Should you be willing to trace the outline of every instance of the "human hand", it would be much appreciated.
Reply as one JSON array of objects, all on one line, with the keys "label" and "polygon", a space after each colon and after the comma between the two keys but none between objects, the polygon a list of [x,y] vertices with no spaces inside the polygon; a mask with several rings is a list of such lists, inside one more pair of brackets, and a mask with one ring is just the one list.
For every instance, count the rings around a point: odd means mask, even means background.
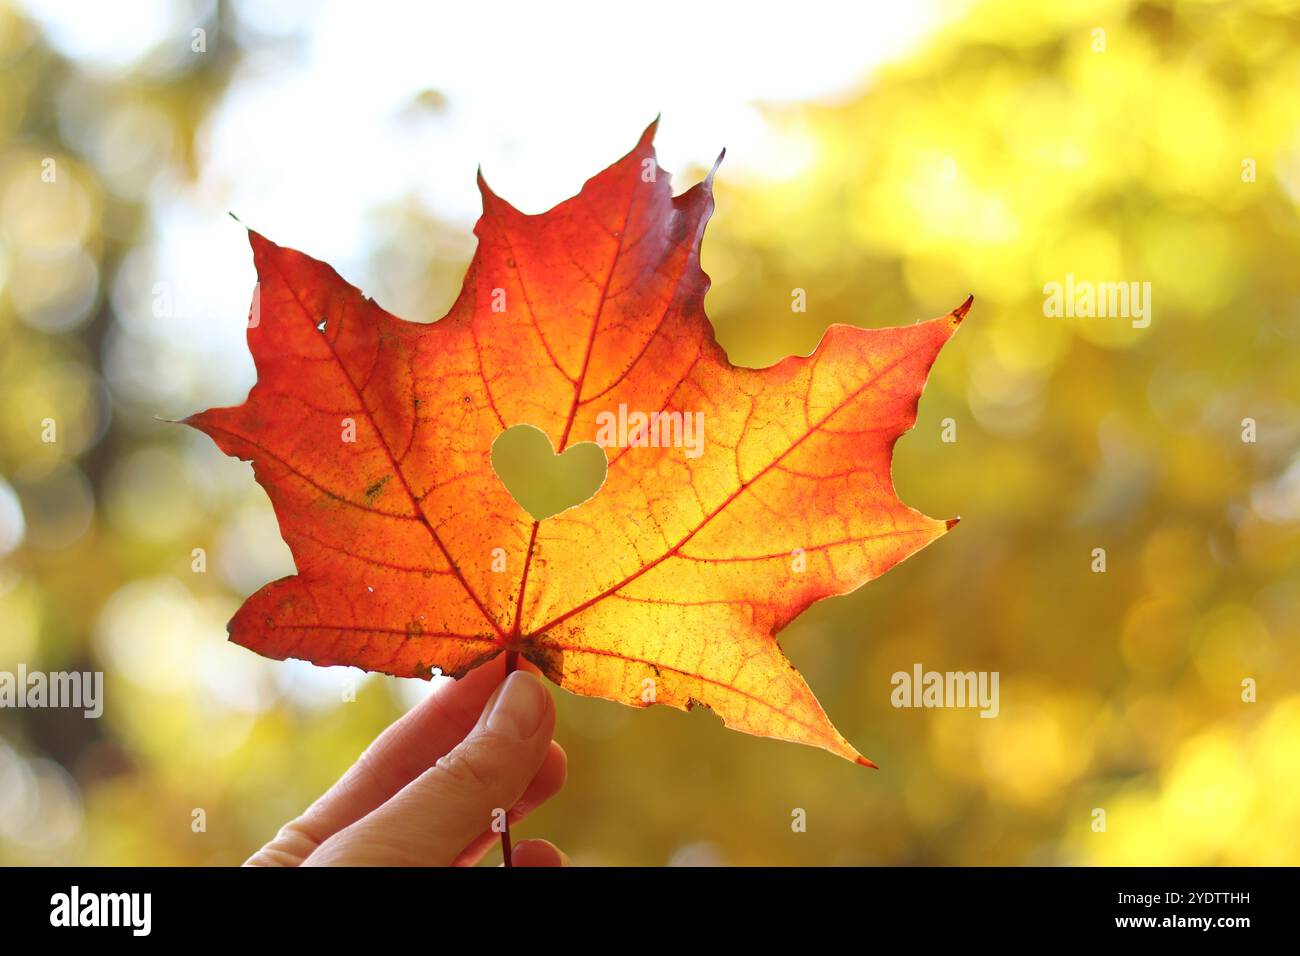
[{"label": "human hand", "polygon": [[[505,653],[456,681],[446,683],[385,730],[332,788],[245,863],[254,866],[439,866],[476,864],[500,836],[491,826],[506,807],[510,824],[521,819],[561,789],[566,775],[566,755],[553,739],[555,705],[535,669],[525,661],[504,681]],[[556,847],[544,840],[523,840],[512,849],[514,866],[563,866],[569,861]]]}]

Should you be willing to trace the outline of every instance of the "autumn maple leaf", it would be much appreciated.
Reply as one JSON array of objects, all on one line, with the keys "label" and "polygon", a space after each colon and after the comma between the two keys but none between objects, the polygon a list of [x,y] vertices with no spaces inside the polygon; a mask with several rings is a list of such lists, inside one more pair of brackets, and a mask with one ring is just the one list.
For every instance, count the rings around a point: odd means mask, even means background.
[{"label": "autumn maple leaf", "polygon": [[[712,209],[711,176],[676,198],[655,160],[652,124],[631,153],[586,183],[579,195],[538,216],[523,215],[478,180],[483,199],[476,252],[455,305],[437,323],[408,323],[385,312],[323,263],[249,232],[260,285],[247,337],[259,377],[242,406],[205,411],[188,419],[229,454],[248,460],[269,496],[298,572],[252,594],[228,625],[232,640],[269,657],[354,666],[399,676],[460,675],[506,650],[520,654],[566,690],[632,705],[708,706],[732,729],[814,745],[871,766],[837,731],[777,643],[776,634],[815,600],[852,591],[943,534],[954,523],[929,518],[901,503],[890,478],[893,444],[912,425],[929,368],[971,304],[929,322],[881,330],[832,325],[814,352],[759,370],[731,366],[702,308],[709,281],[698,263],[702,232]],[[624,447],[609,447],[607,480],[590,501],[539,522],[518,506],[491,466],[492,443],[509,427],[526,422],[546,433],[557,452],[595,439],[615,414],[641,425],[618,429]],[[679,448],[682,423],[702,422],[703,445]]]}]

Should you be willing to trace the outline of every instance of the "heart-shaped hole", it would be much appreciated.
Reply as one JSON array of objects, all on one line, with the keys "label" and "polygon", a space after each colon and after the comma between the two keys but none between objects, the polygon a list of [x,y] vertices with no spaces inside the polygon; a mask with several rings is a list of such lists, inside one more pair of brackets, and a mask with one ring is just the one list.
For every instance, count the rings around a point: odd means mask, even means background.
[{"label": "heart-shaped hole", "polygon": [[506,429],[493,443],[491,457],[493,468],[515,501],[535,519],[540,521],[583,503],[593,497],[604,482],[608,465],[604,449],[592,442],[582,442],[571,446],[558,456],[548,436],[533,425],[519,424]]}]

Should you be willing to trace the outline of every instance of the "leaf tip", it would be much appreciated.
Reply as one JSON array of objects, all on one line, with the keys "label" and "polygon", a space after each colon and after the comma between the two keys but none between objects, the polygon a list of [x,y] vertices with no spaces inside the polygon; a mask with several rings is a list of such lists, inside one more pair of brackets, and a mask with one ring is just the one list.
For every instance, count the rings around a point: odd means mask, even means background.
[{"label": "leaf tip", "polygon": [[945,523],[947,532],[951,530],[960,523],[961,519],[960,517],[956,517],[947,519]]},{"label": "leaf tip", "polygon": [[476,181],[481,195],[483,208],[485,212],[493,205],[502,203],[500,199],[487,182],[480,163],[476,171]]},{"label": "leaf tip", "polygon": [[646,147],[651,145],[657,130],[662,114],[658,113],[646,127],[641,136],[638,145],[640,147]]},{"label": "leaf tip", "polygon": [[955,327],[961,324],[961,323],[969,311],[973,304],[974,298],[973,294],[970,294],[963,303],[950,313],[952,323]]},{"label": "leaf tip", "polygon": [[707,187],[711,187],[715,175],[726,155],[725,146],[720,152],[704,181]]},{"label": "leaf tip", "polygon": [[875,770],[879,769],[878,765],[869,759],[859,755],[855,760],[856,764]]},{"label": "leaf tip", "polygon": [[261,262],[258,256],[267,252],[276,247],[274,243],[252,228],[245,225],[246,232],[250,247],[254,253],[255,263]]}]

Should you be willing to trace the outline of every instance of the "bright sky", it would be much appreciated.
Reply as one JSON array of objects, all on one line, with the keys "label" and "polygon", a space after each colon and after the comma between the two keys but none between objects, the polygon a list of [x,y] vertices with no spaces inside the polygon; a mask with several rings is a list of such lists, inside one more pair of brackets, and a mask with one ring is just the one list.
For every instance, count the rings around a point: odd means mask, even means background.
[{"label": "bright sky", "polygon": [[[710,164],[724,145],[733,171],[796,172],[798,160],[769,136],[756,104],[812,99],[854,89],[878,63],[906,52],[935,25],[934,0],[885,5],[813,0],[733,3],[663,0],[650,4],[602,2],[314,2],[286,0],[271,4],[243,0],[234,6],[262,39],[206,133],[208,172],[223,201],[284,241],[324,240],[375,200],[416,189],[440,215],[471,220],[479,209],[472,176],[480,162],[494,188],[526,211],[539,211],[574,193],[583,179],[628,150],[647,121],[663,113],[658,145],[665,169]],[[30,11],[61,51],[109,74],[129,66],[159,46],[188,57],[191,27],[204,23],[211,3],[170,0],[118,0],[106,5],[71,0],[30,0]],[[450,102],[446,113],[415,116],[406,108],[421,90],[436,90]],[[305,44],[276,43],[299,30],[306,23]]]}]

